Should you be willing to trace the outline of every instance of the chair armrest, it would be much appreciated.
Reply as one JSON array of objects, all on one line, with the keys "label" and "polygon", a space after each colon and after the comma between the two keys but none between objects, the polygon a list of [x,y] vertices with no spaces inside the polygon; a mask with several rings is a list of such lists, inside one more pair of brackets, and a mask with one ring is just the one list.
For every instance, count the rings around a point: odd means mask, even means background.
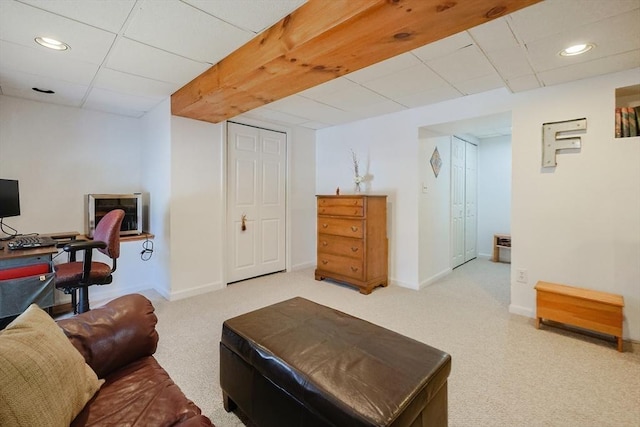
[{"label": "chair armrest", "polygon": [[100,307],[67,319],[62,319],[57,322],[71,342],[83,356],[88,365],[95,371],[99,378],[103,378],[112,372],[130,363],[143,357],[152,355],[156,351],[158,340],[158,334],[155,328],[157,320],[151,301],[139,294],[133,294],[120,297]]},{"label": "chair armrest", "polygon": [[101,241],[89,240],[79,240],[73,241],[68,243],[63,246],[63,250],[66,252],[76,252],[80,250],[93,249],[95,248],[102,249],[106,248],[106,243]]}]

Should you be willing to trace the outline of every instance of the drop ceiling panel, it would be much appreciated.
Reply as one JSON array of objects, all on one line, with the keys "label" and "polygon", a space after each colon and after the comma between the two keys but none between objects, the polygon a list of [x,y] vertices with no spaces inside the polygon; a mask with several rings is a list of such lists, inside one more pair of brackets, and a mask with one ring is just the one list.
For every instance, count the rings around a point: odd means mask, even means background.
[{"label": "drop ceiling panel", "polygon": [[[53,52],[62,57],[70,60],[87,62],[98,65],[102,63],[115,38],[114,34],[62,17],[41,10],[18,2],[2,0],[0,4],[0,39],[29,47],[35,47],[41,51],[49,53]],[[39,36],[53,38],[66,43],[72,48],[66,51],[52,51],[35,43],[34,39]]]},{"label": "drop ceiling panel", "polygon": [[498,72],[505,80],[515,78],[521,76],[533,74],[534,70],[531,66],[525,49],[520,47],[512,47],[499,50],[493,50],[487,53],[489,60]]},{"label": "drop ceiling panel", "polygon": [[[86,107],[109,112],[122,111],[122,114],[138,117],[142,116],[145,112],[151,109],[161,102],[163,98],[156,97],[150,98],[115,92],[97,88],[93,88],[87,98],[85,105]],[[128,107],[125,109],[120,107],[124,105]]]},{"label": "drop ceiling panel", "polygon": [[455,88],[448,84],[425,91],[418,91],[409,95],[396,98],[395,101],[409,108],[413,108],[434,103],[436,103],[451,99],[457,98],[463,96],[463,94]]},{"label": "drop ceiling panel", "polygon": [[411,53],[405,53],[351,73],[346,76],[351,81],[362,84],[387,76],[393,75],[401,71],[421,64],[421,62],[416,56]]},{"label": "drop ceiling panel", "polygon": [[308,96],[308,93],[301,93],[300,96],[304,96],[345,111],[355,110],[366,107],[367,105],[384,102],[386,98],[366,88],[354,83],[349,82],[349,87],[345,87],[341,90],[322,93],[315,92],[314,96]]},{"label": "drop ceiling panel", "polygon": [[545,86],[554,85],[605,74],[630,69],[636,67],[640,67],[640,50],[633,51],[594,60],[589,62],[576,64],[539,73],[538,76]]},{"label": "drop ceiling panel", "polygon": [[414,50],[411,52],[424,62],[431,61],[448,55],[456,51],[473,44],[474,42],[470,35],[466,32],[462,32],[432,43],[426,45],[420,48]]},{"label": "drop ceiling panel", "polygon": [[[50,103],[79,107],[88,89],[88,86],[76,84],[47,77],[26,74],[24,73],[0,68],[0,87],[5,95],[12,96]],[[37,92],[32,90],[33,87],[44,89],[53,90],[55,94],[46,94]]]},{"label": "drop ceiling panel", "polygon": [[155,48],[127,39],[123,37],[117,44],[107,63],[108,68],[140,76],[171,83],[184,84],[210,67],[210,64],[198,62]]},{"label": "drop ceiling panel", "polygon": [[268,104],[270,109],[287,113],[295,116],[299,112],[304,112],[308,117],[312,117],[319,121],[332,124],[341,123],[345,114],[345,112],[336,108],[312,100],[298,95],[294,95]]},{"label": "drop ceiling panel", "polygon": [[[544,71],[575,64],[588,62],[611,55],[617,54],[640,48],[640,14],[623,14],[589,25],[573,29],[555,37],[546,37],[528,45],[529,56],[536,71]],[[574,44],[592,42],[598,46],[585,54],[568,57],[558,55],[559,50]]]},{"label": "drop ceiling panel", "polygon": [[507,86],[511,91],[515,93],[542,87],[537,77],[533,74],[523,76],[517,77],[507,80]]},{"label": "drop ceiling panel", "polygon": [[[255,35],[251,32],[240,29],[178,0],[164,0],[162,1],[145,2],[135,16],[124,34],[128,38],[200,62],[208,62],[213,65],[247,42]],[[158,31],[158,28],[170,28],[171,31]]]},{"label": "drop ceiling panel", "polygon": [[406,69],[402,70],[392,75],[373,80],[366,83],[366,87],[388,98],[393,99],[432,89],[446,85],[446,82],[438,75],[425,65],[419,65]]},{"label": "drop ceiling panel", "polygon": [[603,19],[619,14],[624,14],[640,8],[639,0],[547,0],[524,9],[517,11],[509,16],[514,25],[514,31],[527,44],[534,41],[551,36],[564,33],[572,29],[585,25],[591,24]]},{"label": "drop ceiling panel", "polygon": [[500,18],[472,28],[468,32],[471,36],[473,41],[481,46],[484,52],[498,51],[519,47],[520,45],[512,31],[506,19],[507,18]]},{"label": "drop ceiling panel", "polygon": [[458,82],[462,82],[481,77],[496,74],[495,70],[475,44],[455,51],[450,54],[428,62],[429,67],[449,82],[454,84]]},{"label": "drop ceiling panel", "polygon": [[102,0],[19,0],[22,2],[54,13],[81,22],[115,33],[119,32],[132,10],[136,0],[112,0],[108,1]]},{"label": "drop ceiling panel", "polygon": [[454,83],[453,84],[458,90],[466,95],[469,95],[483,92],[499,88],[504,87],[504,83],[500,76],[495,73],[490,74],[467,80]]},{"label": "drop ceiling panel", "polygon": [[249,30],[255,33],[258,33],[274,24],[306,2],[306,0],[218,0],[214,1],[208,0],[182,0],[186,3],[190,4],[207,13],[223,20],[242,29]]},{"label": "drop ceiling panel", "polygon": [[299,125],[308,121],[309,119],[305,117],[301,117],[275,110],[263,107],[251,111],[245,114],[245,116],[268,121],[274,121],[294,125]]},{"label": "drop ceiling panel", "polygon": [[117,92],[126,93],[133,93],[148,97],[165,97],[180,88],[180,84],[160,81],[141,77],[106,68],[100,70],[94,83],[94,87],[100,88]]},{"label": "drop ceiling panel", "polygon": [[5,68],[26,73],[33,75],[46,76],[51,78],[82,85],[89,85],[93,79],[98,69],[98,65],[92,64],[86,62],[74,61],[60,54],[64,52],[44,51],[34,48],[28,48],[8,42],[0,41],[0,65]]}]

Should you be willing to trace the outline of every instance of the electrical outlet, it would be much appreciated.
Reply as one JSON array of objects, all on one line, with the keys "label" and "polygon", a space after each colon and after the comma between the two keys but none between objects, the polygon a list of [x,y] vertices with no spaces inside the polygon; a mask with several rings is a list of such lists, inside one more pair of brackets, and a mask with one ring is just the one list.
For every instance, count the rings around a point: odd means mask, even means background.
[{"label": "electrical outlet", "polygon": [[520,283],[524,283],[524,284],[528,283],[528,277],[527,270],[525,269],[517,269],[516,272],[516,281]]}]

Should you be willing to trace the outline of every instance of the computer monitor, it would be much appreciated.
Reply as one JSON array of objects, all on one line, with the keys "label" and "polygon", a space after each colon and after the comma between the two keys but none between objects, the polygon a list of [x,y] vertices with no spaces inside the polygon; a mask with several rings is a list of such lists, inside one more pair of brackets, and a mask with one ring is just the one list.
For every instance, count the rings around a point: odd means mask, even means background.
[{"label": "computer monitor", "polygon": [[10,217],[19,216],[20,213],[19,189],[18,180],[0,179],[0,219]]}]

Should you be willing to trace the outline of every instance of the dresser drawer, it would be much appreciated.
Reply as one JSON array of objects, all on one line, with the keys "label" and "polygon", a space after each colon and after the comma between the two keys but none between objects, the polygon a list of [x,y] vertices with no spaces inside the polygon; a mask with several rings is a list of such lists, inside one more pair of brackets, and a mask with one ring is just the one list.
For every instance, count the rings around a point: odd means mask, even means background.
[{"label": "dresser drawer", "polygon": [[359,280],[363,280],[364,276],[363,261],[360,259],[350,258],[338,255],[323,253],[318,253],[317,267],[322,270],[344,276]]},{"label": "dresser drawer", "polygon": [[317,227],[318,233],[334,235],[357,238],[363,238],[364,222],[363,220],[355,219],[330,218],[324,217],[318,217],[318,223]]},{"label": "dresser drawer", "polygon": [[364,216],[364,200],[360,197],[342,197],[340,198],[320,198],[317,202],[317,209],[319,215],[352,216],[356,216],[360,217]]},{"label": "dresser drawer", "polygon": [[345,256],[349,257],[362,259],[363,257],[364,243],[362,239],[358,239],[326,234],[318,234],[318,245],[317,249],[318,253],[325,253]]}]

